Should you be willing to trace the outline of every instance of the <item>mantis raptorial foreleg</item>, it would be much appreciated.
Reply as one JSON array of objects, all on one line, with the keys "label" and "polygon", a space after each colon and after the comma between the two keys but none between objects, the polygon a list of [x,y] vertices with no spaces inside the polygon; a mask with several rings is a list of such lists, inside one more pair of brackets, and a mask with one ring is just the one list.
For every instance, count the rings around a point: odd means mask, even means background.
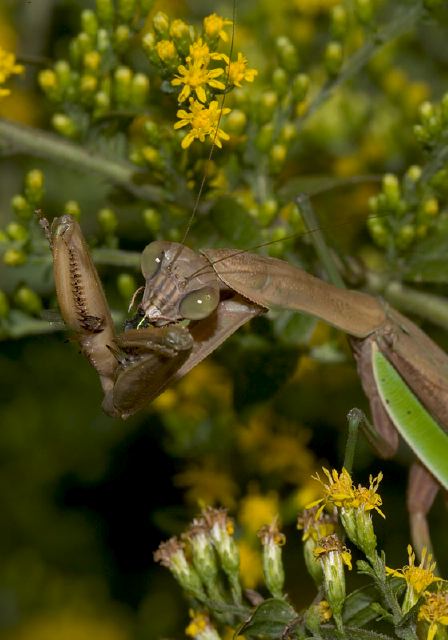
[{"label": "mantis raptorial foreleg", "polygon": [[[245,322],[268,309],[285,308],[314,315],[347,333],[354,353],[364,390],[370,401],[374,423],[381,437],[381,454],[387,457],[394,453],[398,444],[398,436],[373,373],[372,354],[376,348],[390,361],[427,410],[443,428],[448,429],[448,356],[416,325],[378,299],[364,293],[341,289],[325,282],[284,261],[233,250],[206,250],[199,254],[178,243],[156,241],[147,246],[142,255],[142,270],[146,285],[132,330],[116,336],[101,284],[78,225],[69,215],[54,221],[52,228],[52,245],[57,295],[64,320],[77,334],[82,351],[99,373],[105,396],[103,407],[109,415],[126,418],[158,395],[166,386],[180,378],[224,341]],[[427,473],[421,475],[427,489],[426,499],[434,495],[433,477]],[[416,526],[425,509],[420,507],[414,511]]]}]

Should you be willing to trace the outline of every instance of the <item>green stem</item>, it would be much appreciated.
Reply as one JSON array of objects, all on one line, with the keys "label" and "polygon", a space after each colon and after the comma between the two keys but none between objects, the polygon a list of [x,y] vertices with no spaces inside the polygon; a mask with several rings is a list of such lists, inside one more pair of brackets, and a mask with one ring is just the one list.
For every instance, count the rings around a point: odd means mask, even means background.
[{"label": "green stem", "polygon": [[396,16],[392,19],[378,31],[370,36],[363,46],[350,57],[339,73],[334,79],[327,82],[311,102],[305,114],[296,120],[296,125],[299,130],[302,129],[305,123],[318,109],[322,104],[328,100],[336,89],[357,74],[382,47],[411,29],[418,19],[423,11],[423,6],[421,2],[417,2],[412,8],[404,7],[397,12]]},{"label": "green stem", "polygon": [[313,208],[309,198],[305,193],[296,198],[303,218],[308,231],[311,235],[312,241],[319,259],[323,265],[331,282],[336,286],[345,289],[345,285],[340,275],[334,260],[326,243]]},{"label": "green stem", "polygon": [[345,450],[344,465],[345,469],[351,474],[353,466],[354,455],[356,448],[359,429],[360,424],[366,419],[363,412],[355,408],[348,413],[348,436]]},{"label": "green stem", "polygon": [[383,295],[385,299],[405,313],[409,313],[417,315],[444,329],[448,329],[448,299],[433,294],[419,291],[403,285],[398,281],[393,281],[386,284],[378,281],[372,274],[368,274],[368,280],[369,290],[376,295]]},{"label": "green stem", "polygon": [[140,185],[136,183],[135,179],[141,172],[130,163],[114,161],[96,153],[90,151],[74,143],[64,140],[53,134],[0,118],[0,142],[6,143],[31,155],[40,158],[44,158],[58,163],[62,163],[84,172],[94,172],[108,180],[121,186],[132,194],[148,202],[159,203],[173,198],[161,188],[153,185]]}]

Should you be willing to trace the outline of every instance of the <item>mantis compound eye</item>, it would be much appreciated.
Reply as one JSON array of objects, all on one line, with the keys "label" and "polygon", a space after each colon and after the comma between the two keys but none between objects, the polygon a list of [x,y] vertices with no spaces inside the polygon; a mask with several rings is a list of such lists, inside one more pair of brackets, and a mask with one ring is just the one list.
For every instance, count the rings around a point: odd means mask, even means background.
[{"label": "mantis compound eye", "polygon": [[161,267],[164,255],[164,253],[161,242],[155,241],[146,246],[142,253],[141,260],[141,267],[142,273],[145,279],[150,279],[155,276],[158,271]]},{"label": "mantis compound eye", "polygon": [[219,290],[213,287],[205,286],[205,287],[189,293],[184,297],[179,306],[180,315],[186,319],[193,320],[203,319],[212,313],[218,305],[220,297]]}]

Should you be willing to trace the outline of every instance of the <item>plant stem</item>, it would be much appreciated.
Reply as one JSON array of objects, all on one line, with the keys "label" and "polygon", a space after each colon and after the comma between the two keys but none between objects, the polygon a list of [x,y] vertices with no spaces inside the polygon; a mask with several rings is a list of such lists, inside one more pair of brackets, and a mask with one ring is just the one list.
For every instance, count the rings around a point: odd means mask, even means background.
[{"label": "plant stem", "polygon": [[363,412],[358,409],[354,408],[347,414],[348,422],[348,433],[345,451],[344,464],[344,468],[351,474],[353,466],[354,455],[356,448],[358,434],[360,425],[365,419]]},{"label": "plant stem", "polygon": [[312,241],[319,259],[323,265],[331,282],[336,286],[342,288],[346,287],[340,275],[334,260],[326,243],[313,208],[309,198],[306,194],[302,194],[297,199],[298,204],[307,229],[311,234]]},{"label": "plant stem", "polygon": [[0,118],[0,142],[6,143],[31,155],[40,158],[45,158],[58,163],[62,163],[84,172],[94,172],[108,180],[119,185],[132,194],[149,202],[158,203],[170,200],[174,197],[158,186],[150,185],[140,185],[136,183],[135,178],[141,172],[130,163],[114,161],[50,133],[6,120]]}]

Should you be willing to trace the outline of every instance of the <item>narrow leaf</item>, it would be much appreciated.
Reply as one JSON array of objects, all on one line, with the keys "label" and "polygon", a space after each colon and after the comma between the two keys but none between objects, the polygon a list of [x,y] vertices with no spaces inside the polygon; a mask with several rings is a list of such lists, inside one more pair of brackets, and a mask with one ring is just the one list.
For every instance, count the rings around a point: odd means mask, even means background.
[{"label": "narrow leaf", "polygon": [[406,384],[392,365],[380,351],[374,342],[372,348],[372,362],[375,379],[383,404],[392,421],[400,434],[423,463],[447,490],[448,488],[448,436],[429,414]]}]

